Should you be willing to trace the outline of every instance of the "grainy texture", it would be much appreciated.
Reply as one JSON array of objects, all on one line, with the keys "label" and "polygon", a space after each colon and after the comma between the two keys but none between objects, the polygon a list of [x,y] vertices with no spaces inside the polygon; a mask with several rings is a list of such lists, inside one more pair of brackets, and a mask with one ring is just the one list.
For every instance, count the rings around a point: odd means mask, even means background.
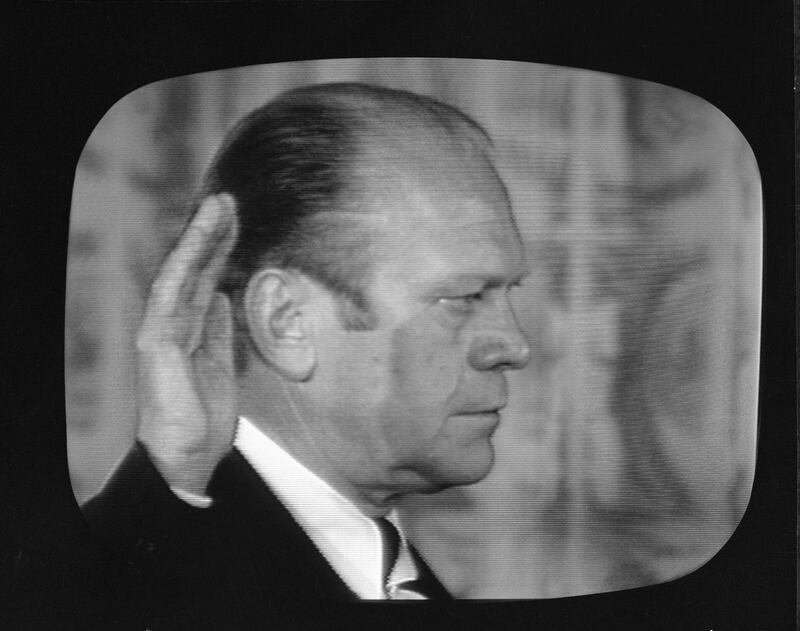
[{"label": "grainy texture", "polygon": [[581,594],[650,584],[681,576],[705,562],[725,543],[744,511],[752,482],[755,453],[761,246],[761,186],[751,150],[730,121],[706,102],[671,88],[607,75],[543,66],[475,60],[334,60],[246,68],[167,81],[142,88],[115,104],[88,141],[77,170],[71,221],[66,320],[67,404],[70,468],[79,501],[94,493],[132,441],[135,424],[133,342],[149,280],[183,225],[189,199],[224,132],[241,115],[285,89],[317,81],[360,80],[429,94],[459,107],[484,125],[495,140],[498,166],[508,186],[534,274],[517,296],[517,315],[532,340],[533,358],[527,369],[510,375],[511,401],[495,439],[497,454],[494,472],[481,484],[408,501],[407,517],[420,547],[456,597],[536,598]]}]

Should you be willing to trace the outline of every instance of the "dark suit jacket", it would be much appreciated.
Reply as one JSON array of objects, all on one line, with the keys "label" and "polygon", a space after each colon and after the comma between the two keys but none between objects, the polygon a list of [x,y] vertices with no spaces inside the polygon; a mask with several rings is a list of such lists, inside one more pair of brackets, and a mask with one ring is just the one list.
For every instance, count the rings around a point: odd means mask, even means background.
[{"label": "dark suit jacket", "polygon": [[[357,599],[243,456],[235,448],[224,458],[216,470],[208,489],[214,505],[206,509],[195,508],[176,498],[152,463],[145,448],[140,443],[134,446],[101,492],[84,506],[84,512],[94,532],[119,560],[123,578],[119,589],[130,590],[129,610],[151,628],[261,628],[271,620],[296,620],[297,615],[324,613],[327,603]],[[417,587],[436,600],[451,597],[436,579],[415,550],[411,550],[427,578]]]}]

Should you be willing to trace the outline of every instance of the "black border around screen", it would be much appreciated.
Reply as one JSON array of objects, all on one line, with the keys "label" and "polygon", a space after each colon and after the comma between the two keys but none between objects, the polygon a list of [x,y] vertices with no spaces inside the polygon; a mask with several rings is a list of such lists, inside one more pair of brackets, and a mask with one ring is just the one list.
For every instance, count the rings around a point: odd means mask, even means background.
[{"label": "black border around screen", "polygon": [[728,544],[702,568],[684,578],[657,586],[600,595],[539,601],[429,603],[415,606],[332,605],[321,628],[598,629],[794,629],[796,588],[796,469],[794,140],[792,81],[792,13],[789,2],[751,3],[747,10],[725,2],[696,2],[657,7],[638,3],[534,3],[502,9],[471,2],[297,2],[264,5],[224,3],[51,3],[19,8],[5,23],[6,94],[3,220],[5,376],[1,471],[11,477],[2,486],[10,546],[0,567],[9,567],[14,588],[11,612],[22,628],[116,628],[103,622],[103,587],[94,576],[98,558],[72,494],[67,467],[64,397],[64,291],[70,204],[78,156],[94,126],[113,103],[136,88],[156,80],[231,67],[304,59],[391,56],[467,57],[527,61],[588,69],[654,81],[692,92],[715,105],[735,123],[752,146],[761,173],[765,216],[758,460],[750,507]]}]

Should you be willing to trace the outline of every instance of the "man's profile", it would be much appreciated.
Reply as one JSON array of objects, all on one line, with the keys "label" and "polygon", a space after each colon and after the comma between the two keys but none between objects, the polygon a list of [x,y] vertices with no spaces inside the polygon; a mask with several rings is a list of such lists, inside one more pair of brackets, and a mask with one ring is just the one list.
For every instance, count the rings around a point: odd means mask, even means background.
[{"label": "man's profile", "polygon": [[491,438],[508,398],[504,371],[524,367],[531,352],[511,310],[508,292],[526,273],[522,247],[504,186],[492,163],[490,139],[479,125],[454,108],[416,94],[358,84],[325,84],[289,91],[247,116],[229,134],[208,172],[191,221],[153,283],[139,337],[139,440],[101,493],[84,508],[97,533],[126,559],[133,584],[152,620],[164,623],[214,619],[247,624],[276,608],[317,599],[399,599],[448,598],[448,594],[407,539],[392,507],[400,496],[478,482],[489,473],[493,460]]}]

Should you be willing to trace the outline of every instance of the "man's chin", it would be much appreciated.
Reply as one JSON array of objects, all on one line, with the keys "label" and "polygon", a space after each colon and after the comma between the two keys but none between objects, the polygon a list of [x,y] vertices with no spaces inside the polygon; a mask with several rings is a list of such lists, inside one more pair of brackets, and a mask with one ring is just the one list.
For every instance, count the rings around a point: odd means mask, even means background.
[{"label": "man's chin", "polygon": [[431,484],[430,488],[421,492],[426,493],[436,493],[450,487],[473,485],[485,479],[491,471],[494,463],[494,451],[489,443],[484,450],[472,450],[468,453],[462,454],[461,457],[445,463],[440,463],[427,479]]}]

